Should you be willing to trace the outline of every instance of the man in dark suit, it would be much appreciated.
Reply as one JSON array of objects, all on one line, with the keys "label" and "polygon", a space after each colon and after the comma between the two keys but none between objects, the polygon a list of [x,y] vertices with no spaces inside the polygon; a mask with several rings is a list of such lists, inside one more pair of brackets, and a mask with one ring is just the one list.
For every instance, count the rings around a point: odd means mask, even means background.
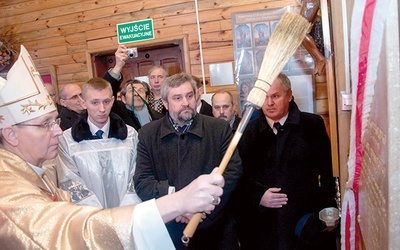
[{"label": "man in dark suit", "polygon": [[242,119],[235,115],[236,111],[235,110],[235,106],[233,96],[229,91],[228,91],[221,90],[214,93],[211,99],[213,116],[217,118],[226,120],[230,125],[232,129],[233,133],[235,133],[241,120]]},{"label": "man in dark suit", "polygon": [[[320,116],[300,111],[293,100],[290,81],[285,75],[280,74],[267,93],[259,118],[249,123],[239,143],[239,150],[243,165],[243,177],[239,185],[237,200],[237,211],[238,231],[242,249],[336,249],[335,242],[335,235],[321,227],[322,222],[318,220],[318,212],[324,208],[335,206],[335,187],[332,169],[330,141],[325,128],[323,120]],[[308,237],[301,229],[307,227],[312,237]]]},{"label": "man in dark suit", "polygon": [[[137,154],[137,165],[134,177],[135,189],[141,199],[146,200],[161,197],[179,190],[202,174],[211,172],[213,168],[219,165],[227,149],[232,138],[232,131],[227,122],[216,118],[197,114],[196,109],[196,83],[189,74],[181,73],[167,78],[164,82],[161,89],[163,101],[168,111],[164,117],[143,126],[139,132],[139,140]],[[183,231],[193,214],[188,214],[178,217],[167,225],[171,237],[177,249],[238,249],[237,239],[233,232],[233,223],[231,209],[227,204],[242,172],[241,161],[237,151],[235,150],[223,175],[225,179],[224,193],[219,204],[213,212],[204,217],[197,230],[190,242],[188,248],[184,247],[181,241]]]},{"label": "man in dark suit", "polygon": [[199,77],[193,76],[191,77],[195,80],[197,89],[196,94],[196,109],[198,113],[209,116],[213,116],[212,110],[212,106],[207,102],[201,98],[204,91],[202,82]]}]

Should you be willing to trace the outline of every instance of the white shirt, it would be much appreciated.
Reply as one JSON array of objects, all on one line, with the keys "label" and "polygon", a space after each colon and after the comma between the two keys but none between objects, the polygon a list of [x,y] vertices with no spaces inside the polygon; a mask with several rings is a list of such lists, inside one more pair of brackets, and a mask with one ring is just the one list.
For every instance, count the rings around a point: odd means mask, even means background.
[{"label": "white shirt", "polygon": [[275,121],[267,117],[266,118],[269,125],[272,129],[275,134],[279,133],[278,132],[276,128],[274,127],[274,123],[277,122],[278,122],[282,125],[284,125],[284,124],[286,121],[288,117],[288,112],[286,115],[279,120],[277,121]]},{"label": "white shirt", "polygon": [[91,122],[89,118],[87,120],[89,126],[90,132],[91,130],[92,135],[96,135],[95,134],[98,130],[102,130],[103,132],[102,138],[108,138],[108,134],[110,125],[110,119],[108,116],[108,120],[107,122],[102,128],[98,128],[95,124]]}]

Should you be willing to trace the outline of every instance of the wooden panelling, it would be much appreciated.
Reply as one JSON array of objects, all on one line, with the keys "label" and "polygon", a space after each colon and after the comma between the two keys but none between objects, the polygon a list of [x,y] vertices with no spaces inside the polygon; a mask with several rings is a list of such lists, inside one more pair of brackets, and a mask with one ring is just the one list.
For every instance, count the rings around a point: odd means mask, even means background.
[{"label": "wooden panelling", "polygon": [[[53,16],[61,15],[60,10],[66,10],[65,6],[72,4],[76,4],[82,1],[78,0],[73,0],[53,1],[49,1],[35,0],[27,1],[18,0],[20,1],[8,0],[4,0],[5,3],[0,3],[0,13],[2,17],[10,17],[22,15],[33,15],[37,12],[41,12],[43,11],[47,13],[59,13]],[[24,19],[20,21],[26,20],[27,16],[23,16]],[[45,11],[50,9],[55,11]]]},{"label": "wooden panelling", "polygon": [[88,69],[87,68],[86,62],[84,63],[77,63],[67,64],[59,65],[57,68],[58,73],[61,74],[76,73],[80,72],[84,72]]},{"label": "wooden panelling", "polygon": [[61,75],[58,79],[60,82],[84,82],[88,80],[89,78],[89,76],[87,72],[80,72],[76,73],[66,74]]},{"label": "wooden panelling", "polygon": [[[222,30],[214,32],[206,33],[205,33],[201,35],[202,43],[202,47],[203,49],[212,48],[218,47],[233,46],[232,35],[232,31],[230,30]],[[191,50],[198,50],[199,48],[199,38],[197,34],[195,35],[190,35],[189,38],[189,45]]]},{"label": "wooden panelling", "polygon": [[[222,62],[233,61],[233,46],[224,46],[226,47],[211,48],[207,50],[203,50],[203,57],[204,63],[215,63]],[[191,52],[190,50],[191,62],[193,64],[200,64],[200,54],[199,50],[192,50]]]},{"label": "wooden panelling", "polygon": [[329,108],[328,99],[319,99],[321,100],[316,100],[316,113],[321,115],[325,115],[329,113]]},{"label": "wooden panelling", "polygon": [[88,40],[87,43],[87,49],[89,50],[93,50],[101,48],[110,47],[116,48],[114,49],[115,51],[118,45],[117,38],[115,37],[108,37],[104,38],[95,40]]},{"label": "wooden panelling", "polygon": [[327,99],[328,98],[327,89],[327,83],[316,83],[315,86],[316,89],[315,90],[316,95],[315,98],[317,100],[323,99]]},{"label": "wooden panelling", "polygon": [[44,58],[51,57],[60,56],[68,54],[66,45],[61,45],[61,46],[38,49],[30,52],[33,59],[38,58]]}]

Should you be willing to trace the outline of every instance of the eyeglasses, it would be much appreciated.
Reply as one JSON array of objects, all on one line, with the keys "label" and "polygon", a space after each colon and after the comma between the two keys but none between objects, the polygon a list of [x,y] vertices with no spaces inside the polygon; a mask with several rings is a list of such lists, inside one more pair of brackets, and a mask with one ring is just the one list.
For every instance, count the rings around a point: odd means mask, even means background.
[{"label": "eyeglasses", "polygon": [[16,126],[31,126],[38,127],[46,129],[51,132],[55,130],[56,126],[56,125],[60,126],[61,118],[58,118],[52,121],[46,122],[42,124],[16,124]]},{"label": "eyeglasses", "polygon": [[64,99],[62,100],[75,100],[83,96],[82,95],[80,92],[80,94],[74,95],[72,97]]}]

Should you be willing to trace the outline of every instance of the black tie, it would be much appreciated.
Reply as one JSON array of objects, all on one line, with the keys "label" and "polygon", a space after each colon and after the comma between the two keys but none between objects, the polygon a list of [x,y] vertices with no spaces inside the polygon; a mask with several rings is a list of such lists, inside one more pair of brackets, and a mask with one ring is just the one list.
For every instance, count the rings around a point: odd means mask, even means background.
[{"label": "black tie", "polygon": [[281,125],[279,122],[275,122],[273,126],[276,128],[277,132],[277,135],[280,131]]},{"label": "black tie", "polygon": [[97,139],[102,139],[102,136],[104,132],[102,130],[98,130],[95,134]]}]

